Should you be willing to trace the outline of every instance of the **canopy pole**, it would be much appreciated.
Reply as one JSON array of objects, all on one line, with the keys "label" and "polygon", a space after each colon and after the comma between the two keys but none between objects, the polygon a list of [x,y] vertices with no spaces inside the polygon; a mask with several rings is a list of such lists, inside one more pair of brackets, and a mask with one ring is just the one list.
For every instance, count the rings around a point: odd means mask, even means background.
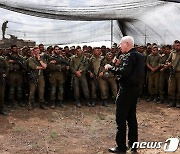
[{"label": "canopy pole", "polygon": [[113,44],[113,20],[111,20],[111,25],[110,23],[111,27],[111,47]]}]

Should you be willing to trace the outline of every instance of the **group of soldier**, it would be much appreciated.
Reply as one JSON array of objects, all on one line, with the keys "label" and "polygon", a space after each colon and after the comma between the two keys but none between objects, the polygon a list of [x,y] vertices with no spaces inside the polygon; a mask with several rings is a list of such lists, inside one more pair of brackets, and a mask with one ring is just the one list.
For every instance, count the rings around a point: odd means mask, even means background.
[{"label": "group of soldier", "polygon": [[[33,47],[24,47],[20,50],[16,45],[12,45],[10,49],[1,49],[0,64],[0,114],[6,115],[4,108],[5,104],[9,109],[17,105],[24,107],[27,106],[28,110],[33,110],[38,100],[40,108],[45,110],[48,106],[53,109],[57,106],[64,107],[64,103],[69,99],[73,101],[78,108],[80,108],[84,99],[88,107],[94,107],[97,102],[101,102],[102,106],[107,107],[110,101],[115,102],[118,86],[117,81],[117,77],[110,71],[105,70],[104,67],[107,63],[113,65],[112,60],[116,57],[121,61],[123,58],[120,48],[118,48],[116,44],[110,49],[105,46],[93,48],[89,46],[77,47],[72,46],[71,48],[65,45],[64,49],[58,46],[49,46],[46,51],[43,44]],[[167,98],[168,100],[168,106],[170,107],[175,106],[180,108],[180,41],[175,40],[173,46],[169,45],[165,45],[159,50],[157,44],[147,44],[147,46],[135,46],[139,52],[144,54],[146,66],[146,77],[140,86],[141,86],[141,98],[145,95],[148,96],[147,101],[153,101],[159,103],[164,103]],[[100,98],[101,98],[101,101],[96,101]]]}]

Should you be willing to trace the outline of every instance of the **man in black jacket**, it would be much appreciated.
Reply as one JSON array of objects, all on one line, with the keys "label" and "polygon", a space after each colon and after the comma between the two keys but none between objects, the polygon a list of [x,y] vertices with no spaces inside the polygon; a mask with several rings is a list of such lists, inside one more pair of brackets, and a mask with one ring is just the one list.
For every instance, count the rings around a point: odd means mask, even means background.
[{"label": "man in black jacket", "polygon": [[[115,73],[118,77],[119,87],[119,91],[116,100],[116,116],[117,130],[116,139],[117,147],[109,149],[109,152],[116,153],[126,153],[127,148],[126,143],[126,123],[127,121],[128,129],[128,144],[129,148],[131,148],[133,144],[133,143],[138,141],[138,131],[137,127],[136,108],[137,100],[139,95],[140,89],[140,83],[142,79],[143,81],[144,75],[144,57],[141,53],[137,52],[135,48],[134,47],[134,39],[130,36],[126,36],[121,39],[120,46],[121,50],[124,55],[123,59],[122,60],[119,65],[120,66],[115,65],[119,63],[118,59],[114,59],[115,66],[112,66],[108,64],[104,66],[107,71],[108,69]],[[131,149],[132,151],[136,151],[136,149]]]}]

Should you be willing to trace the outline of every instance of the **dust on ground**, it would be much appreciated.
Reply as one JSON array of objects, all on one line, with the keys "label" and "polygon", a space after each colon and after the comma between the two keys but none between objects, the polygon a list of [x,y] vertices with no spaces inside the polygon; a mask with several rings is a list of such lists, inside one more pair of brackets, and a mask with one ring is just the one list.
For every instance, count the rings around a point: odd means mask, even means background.
[{"label": "dust on ground", "polygon": [[[67,103],[65,108],[60,108],[44,110],[37,108],[30,112],[23,108],[19,107],[10,111],[9,116],[0,116],[0,154],[16,154],[14,153],[23,154],[108,154],[108,148],[116,145],[115,144],[116,125],[115,120],[115,105],[111,103],[109,107],[102,107],[99,102],[96,107],[81,106],[83,108],[76,108],[73,103]],[[159,141],[164,142],[171,137],[180,137],[180,110],[177,108],[167,108],[165,104],[155,104],[141,100],[137,106],[137,112],[139,128],[139,141]],[[141,154],[164,154],[163,146],[161,149],[145,149],[137,150]],[[180,147],[175,153],[180,153]]]}]

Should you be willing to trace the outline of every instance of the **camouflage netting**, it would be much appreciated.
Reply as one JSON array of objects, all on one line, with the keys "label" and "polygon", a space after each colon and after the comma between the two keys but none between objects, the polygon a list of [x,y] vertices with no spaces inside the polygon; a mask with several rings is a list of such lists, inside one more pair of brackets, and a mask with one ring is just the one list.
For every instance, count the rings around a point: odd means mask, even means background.
[{"label": "camouflage netting", "polygon": [[149,0],[145,1],[139,0],[88,0],[53,0],[49,1],[43,0],[39,1],[33,0],[23,0],[19,1],[15,0],[0,0],[0,10],[2,15],[0,19],[2,23],[6,20],[9,20],[7,33],[15,35],[19,37],[34,40],[40,43],[51,44],[63,44],[87,42],[107,41],[111,41],[111,34],[113,34],[113,42],[118,42],[123,35],[131,35],[135,37],[136,43],[140,44],[144,44],[148,42],[155,42],[159,44],[163,44],[172,43],[176,39],[180,39],[180,32],[179,28],[180,22],[180,4],[178,0],[171,0],[171,2],[167,0]]}]

